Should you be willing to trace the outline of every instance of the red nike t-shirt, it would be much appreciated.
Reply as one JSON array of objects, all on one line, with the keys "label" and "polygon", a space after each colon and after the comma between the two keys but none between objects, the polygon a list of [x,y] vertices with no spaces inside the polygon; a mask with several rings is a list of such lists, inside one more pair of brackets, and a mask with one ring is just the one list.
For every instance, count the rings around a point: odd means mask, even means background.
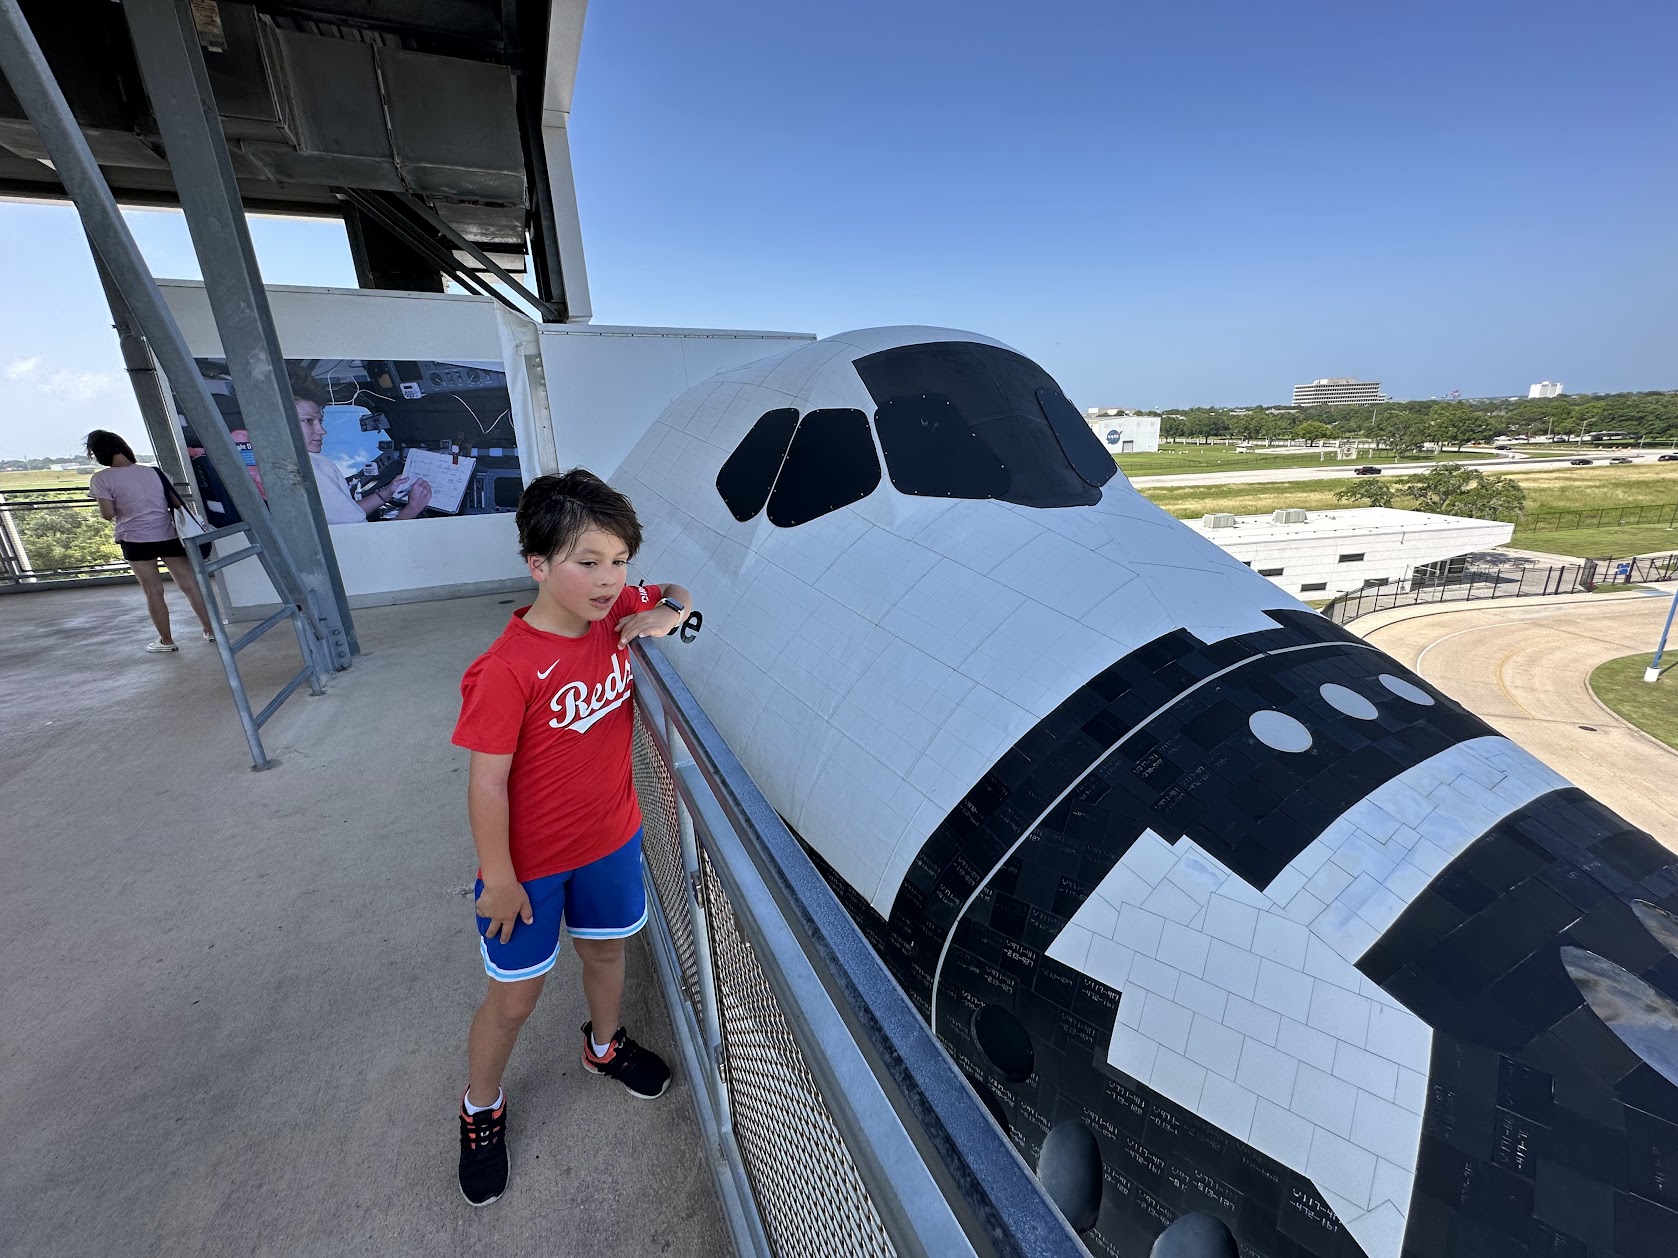
[{"label": "red nike t-shirt", "polygon": [[632,679],[629,649],[617,645],[617,626],[624,617],[656,606],[663,593],[659,585],[626,586],[604,620],[591,623],[583,637],[570,638],[534,629],[523,619],[529,607],[516,610],[501,636],[467,669],[461,684],[463,706],[451,741],[472,751],[514,756],[508,780],[510,853],[516,877],[522,882],[581,867],[618,849],[642,823],[632,781]]}]

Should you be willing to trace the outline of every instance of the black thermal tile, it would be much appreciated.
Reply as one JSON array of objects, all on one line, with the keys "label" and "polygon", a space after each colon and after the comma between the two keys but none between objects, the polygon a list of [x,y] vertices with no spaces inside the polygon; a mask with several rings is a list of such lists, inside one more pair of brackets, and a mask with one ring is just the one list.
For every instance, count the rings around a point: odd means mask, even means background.
[{"label": "black thermal tile", "polygon": [[1620,1193],[1614,1197],[1614,1236],[1615,1252],[1622,1258],[1671,1258],[1678,1246],[1678,1213],[1658,1203],[1632,1194]]}]

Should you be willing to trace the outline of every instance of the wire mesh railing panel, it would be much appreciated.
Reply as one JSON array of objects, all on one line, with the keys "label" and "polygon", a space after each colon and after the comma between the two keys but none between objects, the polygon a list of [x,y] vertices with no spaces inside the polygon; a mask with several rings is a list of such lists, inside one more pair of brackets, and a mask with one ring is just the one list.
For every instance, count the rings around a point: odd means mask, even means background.
[{"label": "wire mesh railing panel", "polygon": [[819,1087],[803,1057],[751,945],[739,932],[728,897],[702,850],[700,857],[715,984],[723,1035],[723,1072],[732,1111],[733,1128],[771,1245],[779,1258],[827,1258],[832,1255],[892,1258],[896,1251],[865,1189],[854,1162],[823,1101]]},{"label": "wire mesh railing panel", "polygon": [[682,993],[697,1015],[699,984],[676,807],[676,789],[664,760],[637,709],[634,724],[633,770],[635,788],[643,818],[643,856],[680,966]]}]

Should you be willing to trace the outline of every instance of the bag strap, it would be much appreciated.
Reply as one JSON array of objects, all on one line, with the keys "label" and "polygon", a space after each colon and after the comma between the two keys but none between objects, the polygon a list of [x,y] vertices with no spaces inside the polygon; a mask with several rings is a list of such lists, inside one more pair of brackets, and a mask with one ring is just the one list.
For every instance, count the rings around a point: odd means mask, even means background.
[{"label": "bag strap", "polygon": [[154,470],[163,486],[165,495],[166,505],[169,509],[189,510],[170,480],[160,467],[154,466]]}]

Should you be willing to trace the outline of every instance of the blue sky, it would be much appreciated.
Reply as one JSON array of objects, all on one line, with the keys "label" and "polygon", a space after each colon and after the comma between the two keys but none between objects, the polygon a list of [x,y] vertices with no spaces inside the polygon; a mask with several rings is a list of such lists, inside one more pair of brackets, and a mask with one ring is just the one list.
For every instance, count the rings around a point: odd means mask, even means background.
[{"label": "blue sky", "polygon": [[[1325,1],[1114,3],[858,0],[848,6],[595,0],[587,21],[571,133],[596,322],[796,329],[827,333],[870,324],[928,322],[998,335],[1045,364],[1081,406],[1284,402],[1292,383],[1330,374],[1380,378],[1394,397],[1523,393],[1531,380],[1562,379],[1571,392],[1678,387],[1678,104],[1667,61],[1678,31],[1678,7],[1663,3],[1329,3]],[[0,453],[50,452],[95,422],[138,425],[72,216],[60,208],[1,205]],[[339,227],[258,219],[258,251],[270,282],[354,283]],[[170,216],[147,212],[130,217],[159,275],[196,275],[183,228]]]}]

